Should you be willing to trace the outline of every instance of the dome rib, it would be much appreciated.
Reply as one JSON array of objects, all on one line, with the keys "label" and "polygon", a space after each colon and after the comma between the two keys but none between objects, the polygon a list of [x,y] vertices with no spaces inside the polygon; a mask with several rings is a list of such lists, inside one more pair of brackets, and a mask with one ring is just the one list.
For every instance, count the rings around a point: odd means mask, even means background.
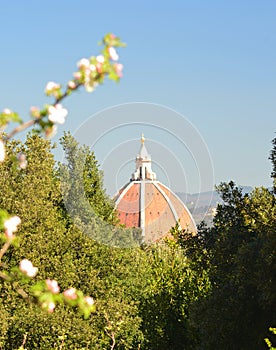
[{"label": "dome rib", "polygon": [[132,184],[132,182],[129,183],[129,184],[125,186],[125,187],[119,195],[116,200],[116,204],[117,202],[118,204],[125,195],[128,191]]},{"label": "dome rib", "polygon": [[146,217],[145,216],[145,181],[141,181],[140,190],[140,227],[142,230],[142,234],[143,240],[145,237],[145,221]]},{"label": "dome rib", "polygon": [[[182,200],[173,192],[169,189],[166,185],[162,184],[159,182],[159,186],[160,185],[166,189],[180,204],[185,210],[188,215],[190,220],[191,220],[192,224],[192,225],[196,230],[196,224],[193,217],[188,208]],[[179,220],[182,216],[180,212],[178,215]],[[175,205],[174,208],[176,207]]]},{"label": "dome rib", "polygon": [[159,185],[158,187],[159,183],[160,182],[155,182],[157,183],[153,183],[153,184],[159,191],[165,199],[167,202],[170,208],[170,210],[171,210],[176,221],[177,222],[179,218],[175,209],[170,199],[166,194],[160,187]]}]

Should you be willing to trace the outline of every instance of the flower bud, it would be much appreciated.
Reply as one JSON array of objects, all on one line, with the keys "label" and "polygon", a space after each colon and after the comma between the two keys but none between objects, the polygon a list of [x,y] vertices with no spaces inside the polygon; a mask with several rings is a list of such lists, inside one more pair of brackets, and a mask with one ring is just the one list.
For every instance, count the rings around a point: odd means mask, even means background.
[{"label": "flower bud", "polygon": [[59,289],[58,282],[56,280],[52,280],[48,279],[46,281],[46,285],[49,291],[53,293],[54,294],[55,294],[59,293],[60,287]]},{"label": "flower bud", "polygon": [[72,90],[74,90],[76,87],[76,83],[75,82],[71,80],[72,81],[69,81],[67,85],[69,89],[70,88]]},{"label": "flower bud", "polygon": [[46,95],[50,95],[56,93],[56,91],[60,89],[61,86],[58,84],[54,82],[50,81],[51,82],[48,82],[45,89],[45,93]]},{"label": "flower bud", "polygon": [[122,73],[123,67],[123,65],[119,63],[115,63],[114,66],[115,70],[117,74],[120,78],[124,75]]},{"label": "flower bud", "polygon": [[94,305],[94,299],[92,297],[88,296],[87,296],[85,297],[84,298],[84,299],[87,305],[90,306]]},{"label": "flower bud", "polygon": [[42,308],[47,310],[48,312],[52,313],[54,310],[55,306],[56,306],[54,302],[50,301],[51,302],[47,301],[44,301],[46,302],[43,302],[41,306],[42,306]]},{"label": "flower bud", "polygon": [[65,298],[70,300],[74,300],[77,299],[76,289],[74,288],[70,288],[66,290],[63,293]]},{"label": "flower bud", "polygon": [[21,169],[25,169],[27,166],[27,160],[25,154],[21,153],[18,153],[17,157],[18,163],[19,161],[19,166]]},{"label": "flower bud", "polygon": [[40,116],[40,111],[38,107],[33,106],[30,108],[30,112],[31,116],[36,117],[34,118],[39,118]]},{"label": "flower bud", "polygon": [[76,80],[80,80],[82,76],[82,74],[78,71],[79,72],[74,72],[74,74],[73,75]]},{"label": "flower bud", "polygon": [[102,73],[103,71],[102,67],[102,63],[98,63],[97,62],[96,67],[98,73]]},{"label": "flower bud", "polygon": [[52,313],[53,312],[55,307],[55,303],[51,302],[49,302],[48,307],[48,312]]}]

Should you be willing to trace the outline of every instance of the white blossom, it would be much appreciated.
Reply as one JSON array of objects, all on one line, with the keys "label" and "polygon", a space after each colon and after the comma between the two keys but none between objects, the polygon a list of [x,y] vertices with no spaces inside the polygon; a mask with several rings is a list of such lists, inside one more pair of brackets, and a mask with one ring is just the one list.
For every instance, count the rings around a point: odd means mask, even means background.
[{"label": "white blossom", "polygon": [[109,47],[108,50],[110,57],[113,61],[117,61],[119,58],[118,54],[117,53],[115,48],[113,47]]},{"label": "white blossom", "polygon": [[54,82],[50,81],[51,82],[48,82],[45,89],[45,93],[48,94],[60,88],[60,85]]},{"label": "white blossom", "polygon": [[49,115],[48,118],[51,122],[61,124],[63,124],[68,113],[67,109],[63,108],[61,104],[58,104],[54,106],[49,106],[48,111]]},{"label": "white blossom", "polygon": [[88,68],[90,64],[89,60],[86,58],[82,58],[77,64],[78,68]]},{"label": "white blossom", "polygon": [[87,296],[85,297],[84,298],[84,299],[87,305],[92,306],[94,303],[94,299],[92,297],[88,296]]},{"label": "white blossom", "polygon": [[17,216],[14,216],[10,218],[6,220],[5,219],[4,225],[5,233],[7,237],[12,238],[13,238],[13,233],[17,230],[17,226],[21,223],[21,219]]},{"label": "white blossom", "polygon": [[0,162],[3,162],[5,158],[5,148],[4,144],[2,140],[0,140]]},{"label": "white blossom", "polygon": [[105,63],[104,62],[105,59],[103,55],[98,55],[96,58],[97,62],[101,63]]},{"label": "white blossom", "polygon": [[90,71],[95,71],[96,70],[96,66],[93,64],[92,63],[89,67]]},{"label": "white blossom", "polygon": [[20,263],[19,265],[20,271],[24,273],[29,277],[33,277],[37,274],[38,270],[38,268],[33,266],[32,262],[27,259],[23,259]]},{"label": "white blossom", "polygon": [[6,108],[5,108],[2,113],[8,115],[12,113],[10,109]]}]

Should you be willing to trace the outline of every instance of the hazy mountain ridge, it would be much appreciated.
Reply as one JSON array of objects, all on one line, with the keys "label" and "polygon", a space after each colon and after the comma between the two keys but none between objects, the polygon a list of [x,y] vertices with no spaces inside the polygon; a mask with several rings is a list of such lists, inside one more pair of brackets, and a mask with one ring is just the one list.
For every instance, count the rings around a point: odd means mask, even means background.
[{"label": "hazy mountain ridge", "polygon": [[[181,192],[176,192],[177,196],[183,201],[190,211],[197,225],[203,220],[205,221],[208,226],[212,226],[212,220],[215,214],[217,205],[223,203],[223,202],[219,194],[215,191],[209,191],[200,193],[196,193],[192,194]],[[250,193],[254,188],[250,186],[241,186],[243,193]]]}]

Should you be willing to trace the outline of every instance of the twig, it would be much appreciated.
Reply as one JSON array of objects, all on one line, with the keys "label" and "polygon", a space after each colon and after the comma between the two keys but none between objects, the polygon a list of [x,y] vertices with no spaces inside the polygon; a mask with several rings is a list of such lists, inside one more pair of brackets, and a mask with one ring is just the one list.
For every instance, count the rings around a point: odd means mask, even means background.
[{"label": "twig", "polygon": [[28,333],[25,333],[24,336],[22,344],[22,347],[23,349],[26,343]]},{"label": "twig", "polygon": [[0,273],[0,278],[6,281],[11,281],[11,277],[1,272]]},{"label": "twig", "polygon": [[10,246],[11,242],[11,240],[8,240],[3,246],[0,251],[0,262],[3,256],[6,252]]},{"label": "twig", "polygon": [[[112,342],[110,350],[114,350],[116,343],[115,334],[117,334],[113,331],[112,330],[110,334],[106,328],[105,327],[105,331],[109,338],[111,338]],[[107,322],[110,327],[111,324],[106,314],[106,312],[104,315]]]},{"label": "twig", "polygon": [[19,288],[15,290],[17,291],[19,295],[21,295],[23,299],[28,300],[26,301],[30,302],[30,298],[28,294],[21,288]]},{"label": "twig", "polygon": [[12,138],[15,134],[20,132],[33,125],[37,123],[38,123],[38,121],[42,118],[38,118],[36,119],[30,120],[20,125],[15,128],[6,136],[6,140],[8,140]]},{"label": "twig", "polygon": [[112,342],[110,349],[110,350],[114,350],[116,344],[115,333],[116,332],[111,332],[111,334],[105,329],[107,335],[111,338]]}]

